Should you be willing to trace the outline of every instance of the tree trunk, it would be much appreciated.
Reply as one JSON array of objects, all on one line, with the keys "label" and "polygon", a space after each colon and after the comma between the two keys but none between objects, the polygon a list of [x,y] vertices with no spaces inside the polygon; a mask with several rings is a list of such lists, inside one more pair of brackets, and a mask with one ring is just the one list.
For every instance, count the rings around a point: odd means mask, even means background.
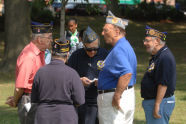
[{"label": "tree trunk", "polygon": [[29,43],[30,35],[30,8],[29,4],[27,0],[5,0],[5,44],[4,55],[2,63],[0,65],[1,73],[2,71],[4,72],[13,71],[15,68],[16,60],[20,52],[25,46],[25,45]]},{"label": "tree trunk", "polygon": [[65,7],[68,1],[69,0],[62,0],[62,1],[61,5],[62,3],[61,11],[60,24],[60,38],[64,38],[65,36]]}]

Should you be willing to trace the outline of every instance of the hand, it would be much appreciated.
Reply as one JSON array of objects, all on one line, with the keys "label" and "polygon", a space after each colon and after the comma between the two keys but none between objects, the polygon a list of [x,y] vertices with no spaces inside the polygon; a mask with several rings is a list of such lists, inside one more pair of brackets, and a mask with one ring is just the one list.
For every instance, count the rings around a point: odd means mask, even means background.
[{"label": "hand", "polygon": [[112,106],[119,110],[122,110],[120,106],[120,100],[121,96],[120,95],[115,93],[113,97],[112,104]]},{"label": "hand", "polygon": [[154,113],[153,114],[154,118],[159,119],[157,118],[161,118],[161,115],[160,117],[159,112],[160,104],[155,104],[154,109]]},{"label": "hand", "polygon": [[91,80],[86,77],[81,77],[83,78],[80,78],[84,86],[87,86],[91,84]]},{"label": "hand", "polygon": [[95,82],[95,86],[98,86],[98,80],[95,80],[94,84]]},{"label": "hand", "polygon": [[9,96],[11,97],[8,97],[5,103],[6,104],[7,104],[11,107],[16,107],[16,102],[15,104],[14,96]]}]

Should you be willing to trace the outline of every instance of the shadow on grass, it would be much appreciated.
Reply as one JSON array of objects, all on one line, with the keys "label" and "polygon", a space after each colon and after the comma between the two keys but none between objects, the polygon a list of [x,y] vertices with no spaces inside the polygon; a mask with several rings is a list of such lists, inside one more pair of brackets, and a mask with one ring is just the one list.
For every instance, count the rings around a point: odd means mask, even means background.
[{"label": "shadow on grass", "polygon": [[146,124],[144,120],[140,120],[134,119],[134,124]]},{"label": "shadow on grass", "polygon": [[12,108],[4,106],[0,106],[0,124],[19,124],[19,122],[17,112],[17,108]]}]

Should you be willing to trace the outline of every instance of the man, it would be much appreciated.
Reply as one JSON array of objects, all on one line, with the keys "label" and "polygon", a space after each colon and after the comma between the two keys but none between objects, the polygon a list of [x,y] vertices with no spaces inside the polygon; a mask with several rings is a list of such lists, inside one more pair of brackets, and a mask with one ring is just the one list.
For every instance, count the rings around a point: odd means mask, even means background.
[{"label": "man", "polygon": [[33,85],[32,89],[31,100],[34,103],[38,103],[38,106],[36,111],[35,120],[35,124],[78,124],[78,116],[74,105],[80,105],[84,103],[85,102],[84,93],[84,88],[82,84],[79,76],[75,70],[65,65],[66,60],[67,61],[69,54],[70,46],[69,41],[65,40],[60,40],[54,42],[52,53],[52,59],[51,63],[39,69],[35,76]]},{"label": "man", "polygon": [[125,29],[128,24],[128,21],[120,18],[116,17],[109,11],[106,19],[106,23],[103,28],[102,34],[104,37],[106,43],[112,45],[113,47],[108,55],[105,60],[103,65],[104,65],[102,69],[99,74],[98,87],[98,111],[99,123],[102,124],[132,124],[134,115],[135,103],[134,85],[136,82],[136,73],[137,63],[136,56],[130,44],[126,39],[125,36],[126,34]]},{"label": "man", "polygon": [[84,48],[78,50],[73,53],[69,60],[68,64],[77,71],[81,78],[80,78],[85,88],[85,104],[81,106],[78,108],[79,118],[79,124],[98,124],[97,113],[97,88],[96,84],[93,79],[99,78],[98,77],[98,75],[100,70],[100,66],[103,62],[107,55],[107,51],[105,49],[101,48],[99,48],[99,45],[100,43],[98,35],[89,27],[87,27],[83,34],[83,38]]},{"label": "man", "polygon": [[16,80],[15,87],[14,96],[9,97],[6,102],[6,103],[12,107],[17,107],[18,105],[18,113],[20,121],[21,124],[33,124],[34,109],[34,105],[32,110],[31,108],[29,114],[26,110],[24,106],[25,104],[30,102],[30,98],[32,89],[33,80],[35,75],[37,71],[41,66],[45,65],[44,54],[45,49],[49,48],[51,46],[52,38],[52,29],[51,25],[32,25],[32,32],[33,32],[32,36],[32,40],[22,51],[19,56],[17,60],[16,69]]},{"label": "man", "polygon": [[77,25],[78,27],[77,20],[74,18],[72,18],[68,20],[67,24],[68,28],[68,31],[66,33],[66,39],[70,41],[71,50],[70,51],[70,55],[75,51],[77,50],[77,46],[79,43],[79,38],[78,40],[79,32],[77,30]]},{"label": "man", "polygon": [[143,106],[145,113],[147,124],[168,124],[169,122],[170,116],[174,108],[175,104],[175,98],[174,94],[176,82],[176,65],[174,57],[170,50],[165,44],[166,36],[166,32],[160,32],[147,26],[146,29],[146,36],[144,41],[144,45],[146,48],[147,52],[151,54],[153,56],[152,57],[149,62],[149,66],[141,82],[141,94],[142,98],[144,98],[143,102]]}]

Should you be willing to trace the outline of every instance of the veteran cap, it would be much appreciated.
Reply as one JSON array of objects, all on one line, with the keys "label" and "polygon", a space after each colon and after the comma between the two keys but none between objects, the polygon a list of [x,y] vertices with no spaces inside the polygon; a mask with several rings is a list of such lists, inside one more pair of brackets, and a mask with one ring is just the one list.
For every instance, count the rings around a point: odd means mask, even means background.
[{"label": "veteran cap", "polygon": [[52,33],[53,22],[49,23],[43,23],[45,24],[38,22],[36,22],[32,21],[31,24],[32,32],[36,34],[47,33]]},{"label": "veteran cap", "polygon": [[109,10],[108,12],[108,16],[106,18],[106,23],[112,24],[117,26],[123,29],[125,29],[128,24],[128,20],[119,18],[117,17]]},{"label": "veteran cap", "polygon": [[146,26],[146,36],[155,37],[159,38],[163,41],[167,40],[166,39],[167,32],[161,32],[152,28],[148,26]]},{"label": "veteran cap", "polygon": [[55,53],[66,53],[70,51],[70,42],[68,40],[64,39],[56,39],[53,43],[52,47],[52,51]]},{"label": "veteran cap", "polygon": [[86,43],[91,43],[97,39],[98,39],[98,35],[88,26],[87,28],[83,33],[83,42]]}]

